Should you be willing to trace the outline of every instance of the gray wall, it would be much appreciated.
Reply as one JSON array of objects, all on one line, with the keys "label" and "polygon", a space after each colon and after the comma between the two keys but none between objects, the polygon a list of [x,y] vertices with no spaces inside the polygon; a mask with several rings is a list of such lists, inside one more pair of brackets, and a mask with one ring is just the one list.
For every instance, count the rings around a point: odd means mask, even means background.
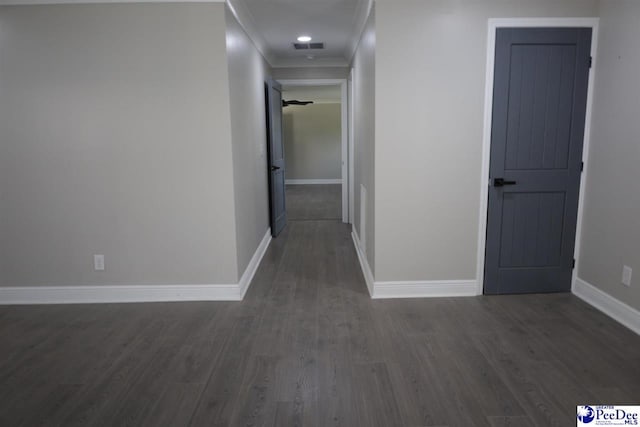
[{"label": "gray wall", "polygon": [[[376,213],[373,208],[377,198],[376,183],[374,179],[376,134],[375,135],[376,93],[376,16],[376,11],[372,9],[370,16],[355,54],[352,66],[354,77],[353,81],[355,96],[354,102],[355,114],[354,132],[355,140],[355,161],[354,174],[355,178],[354,217],[354,227],[360,237],[365,234],[366,257],[372,272],[376,272],[375,258],[376,242],[375,229]],[[362,207],[360,191],[361,185],[367,189],[367,197],[366,206]],[[362,208],[366,213],[366,226],[364,231],[361,226],[360,217]]]},{"label": "gray wall", "polygon": [[273,78],[277,80],[302,79],[346,79],[350,70],[346,67],[290,67],[286,68],[273,68]]},{"label": "gray wall", "polygon": [[283,109],[283,134],[285,147],[286,179],[341,179],[341,103],[319,103],[305,106],[289,106]]},{"label": "gray wall", "polygon": [[467,280],[476,278],[477,239],[480,202],[480,178],[483,123],[487,30],[487,20],[491,17],[558,17],[597,16],[597,2],[593,0],[488,0],[484,1],[466,0],[455,1],[378,0],[376,4],[376,81],[375,160],[384,166],[375,168],[376,202],[376,281]]},{"label": "gray wall", "polygon": [[265,103],[264,82],[270,71],[266,62],[227,7],[226,15],[227,27],[227,57],[228,61],[233,161],[233,184],[235,204],[237,249],[237,273],[240,278],[269,227],[266,145]]},{"label": "gray wall", "polygon": [[[0,224],[2,270],[0,285],[151,284],[206,284],[237,283],[232,156],[223,4],[113,4],[0,7],[0,184],[2,188],[2,220]],[[94,272],[92,254],[105,254],[106,272]]]},{"label": "gray wall", "polygon": [[[596,65],[596,78],[591,139],[585,190],[585,205],[578,276],[616,298],[640,310],[640,169],[638,165],[640,161],[640,87],[638,80],[640,73],[640,2],[633,0],[601,1],[600,35]],[[621,284],[622,265],[627,265],[635,269],[630,289]]]}]

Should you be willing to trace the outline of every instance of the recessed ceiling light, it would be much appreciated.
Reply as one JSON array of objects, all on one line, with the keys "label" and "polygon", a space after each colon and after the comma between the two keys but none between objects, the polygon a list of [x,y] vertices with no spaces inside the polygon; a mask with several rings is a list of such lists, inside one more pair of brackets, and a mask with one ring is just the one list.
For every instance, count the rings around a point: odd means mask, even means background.
[{"label": "recessed ceiling light", "polygon": [[300,42],[309,42],[313,39],[309,36],[303,35],[304,36],[300,36],[296,39]]}]

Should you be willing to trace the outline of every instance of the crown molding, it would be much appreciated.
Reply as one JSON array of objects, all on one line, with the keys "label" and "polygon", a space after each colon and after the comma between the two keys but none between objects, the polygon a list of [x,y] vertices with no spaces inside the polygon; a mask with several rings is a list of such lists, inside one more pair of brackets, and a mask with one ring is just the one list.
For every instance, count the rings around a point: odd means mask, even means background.
[{"label": "crown molding", "polygon": [[226,2],[231,12],[254,45],[271,67],[275,67],[276,60],[272,53],[269,49],[266,41],[257,29],[255,19],[243,0],[227,0]]},{"label": "crown molding", "polygon": [[360,0],[357,11],[355,20],[353,26],[356,30],[349,41],[345,54],[348,63],[351,63],[361,40],[365,28],[374,4],[374,0]]}]

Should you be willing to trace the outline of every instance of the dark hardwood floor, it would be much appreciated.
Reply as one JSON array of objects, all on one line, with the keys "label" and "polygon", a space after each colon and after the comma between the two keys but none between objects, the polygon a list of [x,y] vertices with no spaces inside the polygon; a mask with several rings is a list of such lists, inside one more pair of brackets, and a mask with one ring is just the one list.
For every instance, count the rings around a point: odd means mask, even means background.
[{"label": "dark hardwood floor", "polygon": [[568,294],[434,299],[370,300],[359,267],[347,226],[335,221],[292,221],[279,238],[273,241],[243,302],[0,307],[0,425],[5,426],[190,426],[574,426],[576,405],[585,403],[638,404],[640,400],[640,337]]},{"label": "dark hardwood floor", "polygon": [[286,192],[285,196],[288,220],[340,220],[342,217],[342,187],[340,184],[304,185],[290,185],[286,185]]}]

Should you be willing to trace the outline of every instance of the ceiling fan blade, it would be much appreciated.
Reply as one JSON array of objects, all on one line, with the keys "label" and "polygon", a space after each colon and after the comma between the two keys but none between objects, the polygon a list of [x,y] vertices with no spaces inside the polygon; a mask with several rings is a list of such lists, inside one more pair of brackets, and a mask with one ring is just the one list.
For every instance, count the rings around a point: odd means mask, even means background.
[{"label": "ceiling fan blade", "polygon": [[312,101],[308,101],[290,100],[283,100],[282,103],[283,107],[285,107],[291,105],[302,105],[302,106],[315,103]]}]

